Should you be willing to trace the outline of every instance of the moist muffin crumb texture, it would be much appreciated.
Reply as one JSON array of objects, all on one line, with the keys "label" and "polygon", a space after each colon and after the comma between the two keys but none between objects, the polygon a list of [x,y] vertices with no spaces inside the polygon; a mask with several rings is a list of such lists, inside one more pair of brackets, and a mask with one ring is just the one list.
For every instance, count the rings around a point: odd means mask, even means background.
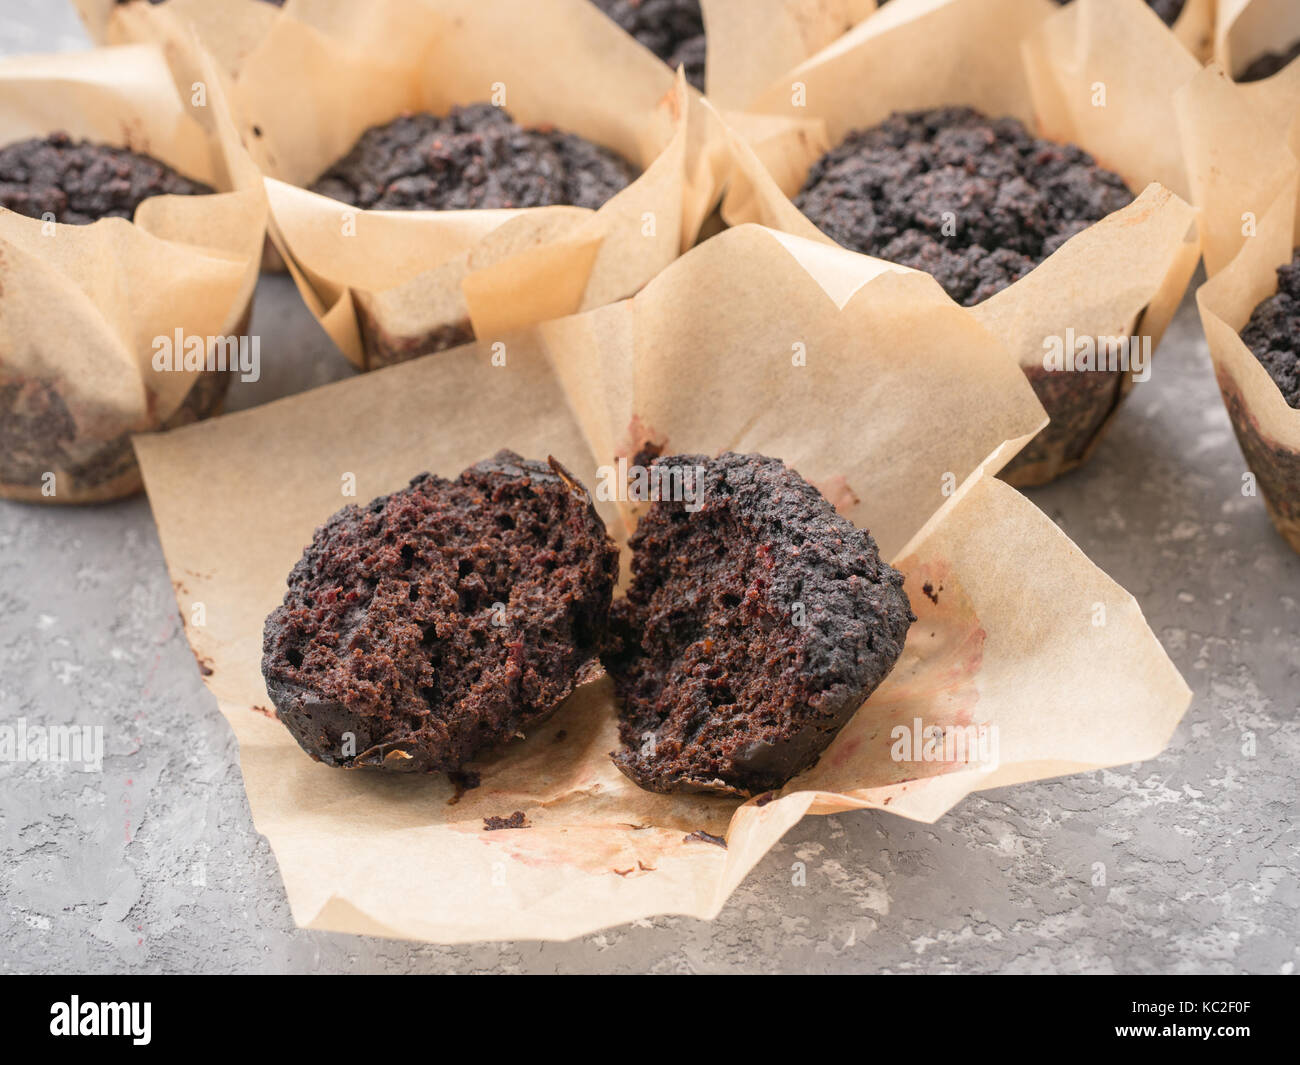
[{"label": "moist muffin crumb texture", "polygon": [[631,538],[633,577],[626,598],[614,603],[607,665],[620,700],[620,750],[613,755],[617,766],[640,786],[655,791],[709,791],[746,796],[777,788],[811,765],[894,666],[913,618],[900,574],[881,560],[872,537],[839,516],[814,487],[774,458],[727,453],[716,459],[687,455],[658,459],[656,469],[702,470],[694,503],[654,501]]},{"label": "moist muffin crumb texture", "polygon": [[330,765],[409,771],[454,771],[544,719],[581,683],[598,673],[598,655],[617,572],[617,552],[586,492],[559,466],[524,460],[506,450],[449,481],[424,473],[405,489],[365,505],[345,507],[321,527],[289,577],[287,595],[265,624],[263,672],[280,718],[307,752]]}]

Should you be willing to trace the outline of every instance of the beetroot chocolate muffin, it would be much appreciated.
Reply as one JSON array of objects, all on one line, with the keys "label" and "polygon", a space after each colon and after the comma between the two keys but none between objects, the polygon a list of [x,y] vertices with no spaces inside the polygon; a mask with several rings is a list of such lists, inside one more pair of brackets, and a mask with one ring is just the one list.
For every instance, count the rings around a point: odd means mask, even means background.
[{"label": "beetroot chocolate muffin", "polygon": [[320,177],[310,190],[366,210],[443,210],[523,208],[557,205],[597,208],[637,178],[637,168],[613,152],[573,134],[550,129],[523,129],[502,109],[485,103],[453,108],[445,118],[426,113],[406,115],[365,132],[350,152]]},{"label": "beetroot chocolate muffin", "polygon": [[706,38],[700,0],[592,0],[598,7],[624,30],[675,70],[680,66],[684,67],[687,82],[702,92],[705,86]]},{"label": "beetroot chocolate muffin", "polygon": [[281,720],[310,756],[331,766],[419,772],[455,771],[547,717],[577,686],[599,673],[598,656],[617,573],[617,551],[585,490],[553,459],[548,466],[504,450],[449,481],[425,473],[400,492],[339,511],[322,526],[290,574],[285,602],[267,618],[262,671]]},{"label": "beetroot chocolate muffin", "polygon": [[620,700],[621,749],[612,756],[619,769],[643,788],[660,792],[697,791],[747,796],[779,787],[811,765],[896,664],[913,617],[900,574],[882,561],[872,537],[838,515],[817,490],[776,459],[727,453],[715,459],[690,455],[659,458],[650,468],[664,478],[675,471],[689,489],[655,500],[631,538],[633,582],[612,610],[610,647],[604,658]]},{"label": "beetroot chocolate muffin", "polygon": [[1272,76],[1279,72],[1300,56],[1300,40],[1297,40],[1284,50],[1264,53],[1250,63],[1236,80],[1242,83],[1259,81]]},{"label": "beetroot chocolate muffin", "polygon": [[1277,293],[1257,306],[1241,335],[1243,341],[1268,372],[1291,407],[1300,409],[1300,250],[1291,262],[1278,268],[1279,287]]},{"label": "beetroot chocolate muffin", "polygon": [[[157,159],[125,149],[73,139],[60,131],[41,138],[26,139],[0,148],[0,206],[27,217],[83,226],[109,216],[131,220],[139,204],[156,195],[209,195],[214,189],[183,176]],[[0,356],[0,494],[33,499],[49,473],[57,472],[74,486],[69,498],[108,499],[139,491],[139,476],[129,430],[111,439],[89,439],[80,432],[74,411],[68,408],[58,376],[36,377],[6,372]],[[229,386],[229,373],[202,373],[173,415],[156,425],[161,430],[179,427],[214,414],[220,407]],[[247,329],[246,318],[237,331]]]},{"label": "beetroot chocolate muffin", "polygon": [[46,137],[23,140],[0,148],[0,206],[37,219],[50,214],[57,223],[84,225],[106,217],[132,218],[137,207],[146,199],[160,195],[199,195],[213,193],[213,188],[184,177],[162,162],[127,149],[75,140],[58,131]]},{"label": "beetroot chocolate muffin", "polygon": [[1134,200],[1120,176],[1103,169],[1082,149],[1037,138],[1013,118],[991,119],[969,108],[952,107],[895,114],[877,127],[851,133],[845,141],[813,165],[795,204],[823,233],[849,249],[924,271],[935,277],[953,299],[966,306],[974,306],[1020,279],[1077,233]]}]

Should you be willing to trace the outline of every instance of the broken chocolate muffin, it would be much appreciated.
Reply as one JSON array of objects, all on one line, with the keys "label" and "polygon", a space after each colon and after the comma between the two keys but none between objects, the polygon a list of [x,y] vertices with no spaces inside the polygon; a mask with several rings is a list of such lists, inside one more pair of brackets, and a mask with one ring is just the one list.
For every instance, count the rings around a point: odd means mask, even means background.
[{"label": "broken chocolate muffin", "polygon": [[900,574],[882,561],[872,537],[838,515],[818,491],[775,458],[727,453],[715,459],[691,455],[660,458],[650,468],[661,489],[631,539],[633,579],[626,596],[612,608],[610,648],[603,657],[620,699],[620,750],[612,756],[620,770],[645,789],[662,792],[699,791],[751,796],[780,786],[811,765],[896,664],[913,617]]},{"label": "broken chocolate muffin", "polygon": [[265,623],[263,673],[280,718],[305,751],[330,766],[421,772],[454,771],[546,718],[575,688],[595,675],[616,576],[618,553],[586,491],[554,459],[547,465],[504,450],[449,481],[424,473],[399,492],[339,511],[321,527],[288,578],[288,593]]},{"label": "broken chocolate muffin", "polygon": [[925,271],[935,277],[953,299],[966,306],[976,305],[1023,277],[1078,232],[1131,202],[1134,197],[1119,176],[1102,168],[1082,149],[1036,138],[1015,118],[991,119],[969,108],[952,107],[895,114],[876,127],[855,132],[813,165],[795,204],[822,232],[849,249]]},{"label": "broken chocolate muffin", "polygon": [[73,139],[58,131],[43,138],[32,138],[0,147],[0,206],[33,218],[51,217],[58,223],[84,225],[105,217],[132,218],[137,207],[145,200],[157,195],[200,195],[213,193],[213,188],[182,176],[164,163],[131,150]]},{"label": "broken chocolate muffin", "polygon": [[351,150],[316,181],[311,190],[365,210],[447,210],[538,207],[560,204],[596,209],[637,178],[637,168],[613,152],[573,134],[551,129],[523,129],[502,109],[486,103],[454,108],[445,118],[426,113],[406,115],[366,131]]},{"label": "broken chocolate muffin", "polygon": [[1297,40],[1284,50],[1264,53],[1251,62],[1236,79],[1241,84],[1263,80],[1278,73],[1292,62],[1300,57],[1300,40]]},{"label": "broken chocolate muffin", "polygon": [[1277,293],[1257,306],[1241,335],[1243,341],[1268,372],[1291,407],[1300,409],[1300,249],[1291,262],[1278,268],[1279,287]]},{"label": "broken chocolate muffin", "polygon": [[675,70],[683,65],[687,82],[702,92],[705,86],[706,38],[700,0],[592,0],[598,7],[624,30]]}]

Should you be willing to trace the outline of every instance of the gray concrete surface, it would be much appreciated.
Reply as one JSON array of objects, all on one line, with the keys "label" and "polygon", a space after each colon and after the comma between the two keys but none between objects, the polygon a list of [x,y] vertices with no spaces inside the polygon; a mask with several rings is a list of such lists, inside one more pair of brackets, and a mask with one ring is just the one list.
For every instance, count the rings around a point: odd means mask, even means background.
[{"label": "gray concrete surface", "polygon": [[[1197,696],[1168,751],[1148,763],[994,792],[967,801],[936,826],[923,826],[872,812],[804,820],[752,873],[715,922],[659,918],[562,944],[512,943],[443,948],[304,931],[294,928],[270,849],[252,828],[231,738],[185,644],[146,501],[97,508],[45,509],[0,503],[0,720],[104,725],[105,755],[101,774],[42,763],[0,763],[0,971],[405,972],[1293,972],[1300,961],[1300,834],[1295,825],[1300,754],[1300,561],[1273,532],[1259,500],[1240,495],[1243,464],[1216,390],[1195,310],[1189,299],[1158,357],[1154,379],[1138,388],[1090,467],[1032,496],[1099,565],[1135,594]],[[282,277],[262,282],[254,331],[262,335],[267,374],[257,386],[238,386],[233,406],[245,406],[349,373]],[[0,52],[77,46],[76,21],[49,0],[0,0]],[[791,887],[790,866],[807,863],[807,886]]]}]

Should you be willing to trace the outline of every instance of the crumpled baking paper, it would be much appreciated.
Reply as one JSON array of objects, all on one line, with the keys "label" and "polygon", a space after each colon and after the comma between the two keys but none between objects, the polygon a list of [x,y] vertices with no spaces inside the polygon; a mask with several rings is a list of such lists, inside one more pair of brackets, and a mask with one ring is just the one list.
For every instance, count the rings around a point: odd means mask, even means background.
[{"label": "crumpled baking paper", "polygon": [[1194,76],[1200,67],[1141,0],[1078,0],[1063,10],[1048,0],[893,0],[879,12],[771,85],[745,115],[727,114],[735,167],[721,212],[730,223],[757,222],[813,239],[828,241],[792,203],[814,162],[852,130],[875,125],[896,111],[965,104],[994,116],[1011,115],[1050,140],[1076,143],[1119,174],[1139,193],[1136,202],[1077,235],[1025,277],[974,308],[974,314],[1005,342],[1031,380],[1053,424],[1019,456],[1004,476],[1017,485],[1044,483],[1087,460],[1134,381],[1124,372],[1059,373],[1043,368],[1046,338],[1149,336],[1155,350],[1190,280],[1199,252],[1174,108],[1174,92]]},{"label": "crumpled baking paper", "polygon": [[[1191,695],[1129,596],[1097,569],[1042,512],[993,475],[1046,421],[1029,385],[994,337],[925,275],[755,226],[726,231],[680,258],[632,300],[381,371],[136,444],[189,641],[237,738],[254,822],[275,849],[296,921],[315,928],[434,941],[563,939],[661,913],[713,918],[737,885],[790,826],[806,814],[868,807],[931,822],[973,791],[1148,758],[1165,746]],[[898,665],[812,769],[777,793],[748,801],[642,792],[610,763],[618,732],[608,678],[581,688],[548,723],[478,765],[482,785],[459,796],[447,780],[336,771],[311,760],[273,717],[260,670],[263,624],[314,529],[341,506],[397,490],[425,469],[449,476],[505,446],[527,456],[553,455],[585,483],[650,440],[671,452],[753,451],[780,457],[821,488],[903,570],[917,619]],[[932,760],[896,749],[896,727],[915,737],[982,727],[997,740],[997,758]],[[627,503],[596,502],[621,546],[629,534]],[[484,819],[518,812],[529,828],[485,832]]]},{"label": "crumpled baking paper", "polygon": [[[185,423],[217,409],[230,374],[180,370],[157,372],[152,365],[156,336],[231,336],[244,330],[251,307],[267,213],[260,177],[237,142],[216,77],[196,56],[191,70],[206,92],[196,95],[189,75],[181,83],[157,47],[137,45],[0,61],[0,144],[56,133],[141,151],[218,190],[217,195],[154,197],[141,204],[132,220],[106,218],[89,225],[62,225],[0,209],[0,414],[11,433],[0,459],[0,495],[37,502],[97,502],[131,494],[141,486],[128,435]],[[43,415],[64,420],[56,440],[25,434],[13,426]]]},{"label": "crumpled baking paper", "polygon": [[1262,495],[1275,526],[1292,547],[1300,552],[1300,410],[1288,406],[1282,391],[1238,335],[1257,306],[1278,291],[1277,267],[1291,262],[1300,236],[1300,64],[1294,64],[1265,81],[1244,85],[1233,83],[1215,63],[1198,76],[1179,96],[1180,119],[1187,145],[1189,171],[1201,204],[1208,282],[1198,290],[1198,303],[1217,379],[1235,431],[1255,483],[1244,482],[1243,492]]}]

